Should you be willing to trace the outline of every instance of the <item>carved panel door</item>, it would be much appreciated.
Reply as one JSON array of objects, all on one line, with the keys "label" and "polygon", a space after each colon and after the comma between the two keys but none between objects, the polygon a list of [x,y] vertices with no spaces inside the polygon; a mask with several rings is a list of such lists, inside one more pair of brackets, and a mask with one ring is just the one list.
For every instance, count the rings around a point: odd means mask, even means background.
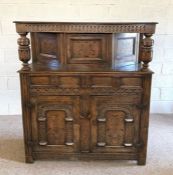
[{"label": "carved panel door", "polygon": [[[129,102],[128,101],[124,102],[123,97],[119,95],[111,97],[109,96],[93,96],[92,105],[92,151],[95,152],[105,152],[103,153],[119,152],[123,151],[124,152],[135,152],[136,150],[136,146],[139,141],[138,137],[139,138],[138,134],[139,134],[140,111],[136,106],[138,106],[135,104],[139,103],[139,98],[129,96]],[[134,102],[130,102],[131,100]]]},{"label": "carved panel door", "polygon": [[32,101],[34,101],[34,105],[32,105],[32,122],[33,120],[32,131],[33,147],[34,151],[42,151],[42,150],[46,151],[61,152],[59,153],[66,152],[76,152],[78,149],[78,141],[79,133],[78,124],[79,98],[76,96],[39,96],[41,97],[33,98]]}]

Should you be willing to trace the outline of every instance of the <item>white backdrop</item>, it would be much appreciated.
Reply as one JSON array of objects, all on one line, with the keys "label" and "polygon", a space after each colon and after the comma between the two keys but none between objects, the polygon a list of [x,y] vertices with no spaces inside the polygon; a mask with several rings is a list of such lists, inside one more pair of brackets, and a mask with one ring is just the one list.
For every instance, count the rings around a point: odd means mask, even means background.
[{"label": "white backdrop", "polygon": [[134,21],[159,22],[155,36],[154,57],[150,67],[154,70],[155,74],[153,78],[151,112],[154,113],[173,113],[173,0],[151,0],[149,1],[143,0],[72,0],[0,0],[0,115],[11,114],[21,114],[20,97],[20,92],[18,76],[16,72],[20,67],[20,61],[18,61],[17,49],[17,45],[16,43],[18,36],[15,31],[15,27],[12,21],[17,20],[65,21],[90,21],[115,22],[119,21],[123,22]]}]

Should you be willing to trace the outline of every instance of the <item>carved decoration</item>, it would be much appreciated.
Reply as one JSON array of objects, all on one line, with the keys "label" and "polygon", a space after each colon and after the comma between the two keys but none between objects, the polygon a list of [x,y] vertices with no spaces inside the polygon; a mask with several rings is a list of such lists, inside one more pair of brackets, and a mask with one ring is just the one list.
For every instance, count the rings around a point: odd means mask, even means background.
[{"label": "carved decoration", "polygon": [[[30,91],[30,92],[32,96],[37,95],[81,95],[81,89],[79,88],[63,88],[49,87],[45,87],[31,86]],[[92,87],[89,95],[121,95],[125,96],[129,94],[132,95],[138,95],[142,93],[143,91],[144,90],[140,87],[131,88],[127,87],[127,88],[122,87],[118,89],[117,88],[113,88],[97,87],[99,88],[94,87],[93,89]]]},{"label": "carved decoration", "polygon": [[45,120],[46,122],[45,118],[42,118],[42,121],[39,117],[39,121],[38,119],[39,123],[39,126],[38,124],[39,130],[39,144],[40,146],[44,146],[47,145],[47,138],[46,129],[46,125]]},{"label": "carved decoration", "polygon": [[31,23],[17,23],[16,26],[17,32],[61,32],[80,33],[124,33],[122,32],[127,33],[154,33],[155,31],[155,23],[144,24],[142,23],[134,23],[120,24],[116,23],[108,24],[102,24],[74,23],[52,23],[45,24],[47,23],[41,23],[37,24]]},{"label": "carved decoration", "polygon": [[29,47],[30,43],[30,40],[26,37],[27,33],[19,33],[20,37],[17,41],[19,46],[18,50],[20,62],[21,60],[23,63],[23,67],[24,65],[23,70],[27,69],[25,70],[28,70],[29,69],[28,64],[29,59],[30,61],[30,45]]},{"label": "carved decoration", "polygon": [[42,146],[47,145],[48,141],[47,143],[46,130],[46,112],[49,111],[56,110],[60,111],[64,111],[66,114],[65,123],[66,121],[66,131],[64,131],[66,134],[66,139],[65,144],[69,146],[74,144],[73,141],[73,117],[72,106],[68,105],[53,104],[49,105],[39,105],[38,109],[38,113],[39,131],[39,144]]},{"label": "carved decoration", "polygon": [[141,54],[140,61],[144,62],[143,63],[143,70],[148,70],[148,63],[152,61],[153,53],[153,49],[152,49],[154,42],[155,41],[151,38],[152,36],[153,35],[149,33],[145,33],[144,35],[145,37],[142,42],[141,50]]},{"label": "carved decoration", "polygon": [[65,88],[49,87],[43,87],[39,86],[41,87],[32,86],[30,89],[31,95],[34,95],[32,96],[37,95],[80,95],[80,89],[78,88]]},{"label": "carved decoration", "polygon": [[100,88],[92,88],[91,94],[94,95],[120,95],[125,96],[130,94],[131,95],[138,95],[142,93],[143,91],[144,90],[140,87],[136,87],[134,88],[126,87],[128,88],[123,87],[116,89],[118,88],[104,88],[98,87]]}]

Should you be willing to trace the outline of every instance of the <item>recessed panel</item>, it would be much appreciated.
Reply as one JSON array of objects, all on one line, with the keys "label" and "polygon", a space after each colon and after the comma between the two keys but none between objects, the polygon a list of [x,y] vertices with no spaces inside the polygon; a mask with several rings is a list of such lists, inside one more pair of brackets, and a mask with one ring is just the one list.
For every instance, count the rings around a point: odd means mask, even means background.
[{"label": "recessed panel", "polygon": [[126,86],[142,86],[142,79],[140,78],[122,78],[121,81],[121,85]]},{"label": "recessed panel", "polygon": [[52,34],[50,34],[43,37],[41,34],[39,38],[40,40],[40,52],[41,54],[45,54],[49,55],[53,57],[53,56],[56,57],[56,47],[57,45],[56,40],[56,36]]},{"label": "recessed panel", "polygon": [[108,40],[107,36],[103,34],[71,34],[67,35],[67,62],[68,64],[83,63],[89,64],[98,63],[104,63],[106,62],[108,58],[107,54],[108,52],[107,48]]},{"label": "recessed panel", "polygon": [[64,111],[48,111],[47,114],[47,135],[48,145],[64,145],[65,143],[65,115]]},{"label": "recessed panel", "polygon": [[139,61],[138,60],[139,35],[135,33],[118,33],[120,34],[115,34],[113,38],[113,46],[114,44],[113,51],[113,62],[115,65],[116,66],[124,66],[130,64],[135,64]]},{"label": "recessed panel", "polygon": [[34,76],[30,78],[31,84],[36,85],[49,85],[49,77],[47,76]]},{"label": "recessed panel", "polygon": [[134,46],[133,48],[134,42],[134,38],[127,38],[125,39],[119,39],[118,42],[118,46],[117,55],[118,57],[125,56],[130,56],[134,55]]},{"label": "recessed panel", "polygon": [[59,77],[59,83],[61,87],[79,87],[80,85],[80,78],[78,77]]},{"label": "recessed panel", "polygon": [[108,146],[112,146],[123,145],[124,139],[125,128],[124,123],[125,114],[123,112],[119,111],[108,111],[106,114],[106,142]]},{"label": "recessed panel", "polygon": [[60,39],[60,38],[58,34],[54,33],[35,33],[34,35],[35,43],[35,47],[36,55],[34,57],[36,56],[37,57],[33,59],[35,60],[35,59],[40,63],[46,63],[50,64],[52,63],[59,62],[60,49],[60,43],[59,45]]},{"label": "recessed panel", "polygon": [[111,87],[112,85],[112,78],[110,77],[93,77],[92,80],[92,87]]},{"label": "recessed panel", "polygon": [[88,59],[95,58],[102,59],[101,54],[102,50],[100,49],[102,49],[101,44],[102,46],[101,40],[97,39],[91,39],[93,40],[87,39],[83,39],[83,40],[78,39],[77,41],[77,39],[73,39],[72,41],[71,39],[71,55],[73,59],[81,59],[79,58]]}]

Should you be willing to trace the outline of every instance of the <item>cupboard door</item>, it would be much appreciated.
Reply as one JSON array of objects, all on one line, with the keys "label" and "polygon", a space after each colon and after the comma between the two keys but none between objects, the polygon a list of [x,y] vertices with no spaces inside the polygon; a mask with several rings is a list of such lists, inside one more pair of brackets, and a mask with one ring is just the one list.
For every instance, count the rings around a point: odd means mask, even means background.
[{"label": "cupboard door", "polygon": [[34,146],[34,151],[54,151],[62,153],[63,152],[76,152],[78,149],[78,138],[79,134],[78,125],[78,114],[79,98],[75,96],[41,96],[36,98],[32,99],[35,103],[36,104],[32,106],[32,119],[33,123],[32,130],[32,135]]},{"label": "cupboard door", "polygon": [[65,43],[66,45],[66,54],[65,52],[66,58],[66,63],[69,64],[110,64],[111,60],[111,36],[113,35],[109,34],[85,34],[79,33],[77,34],[67,34]]},{"label": "cupboard door", "polygon": [[92,137],[92,152],[103,152],[107,153],[116,152],[135,152],[136,150],[136,146],[135,146],[138,142],[139,125],[140,115],[140,111],[136,106],[134,103],[129,103],[121,102],[121,98],[117,96],[112,97],[100,96],[94,96],[92,102]]}]

